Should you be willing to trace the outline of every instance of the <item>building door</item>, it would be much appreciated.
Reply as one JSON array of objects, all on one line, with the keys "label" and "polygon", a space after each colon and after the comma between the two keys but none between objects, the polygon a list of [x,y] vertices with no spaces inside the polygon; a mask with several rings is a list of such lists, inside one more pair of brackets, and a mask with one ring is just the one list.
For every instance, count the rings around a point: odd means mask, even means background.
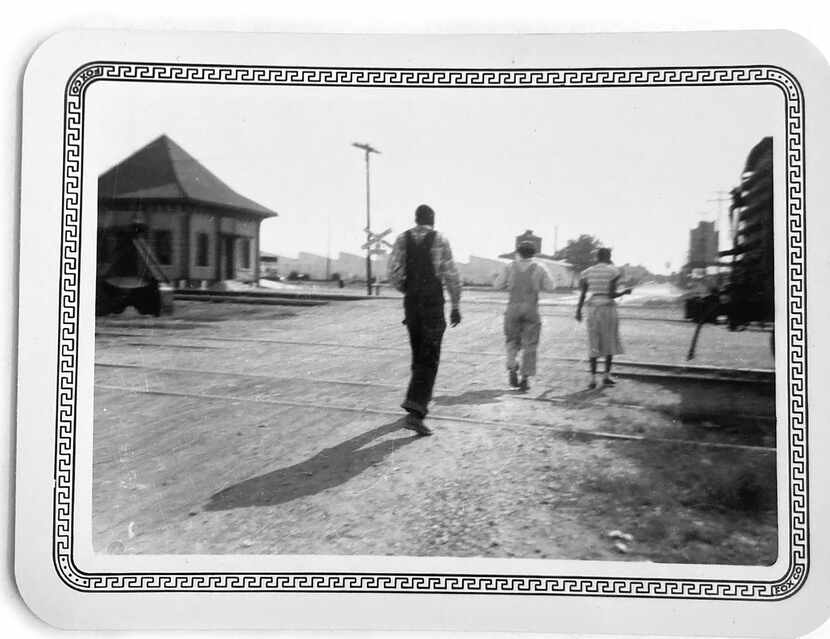
[{"label": "building door", "polygon": [[224,279],[229,280],[235,279],[235,238],[232,236],[223,236],[224,246],[224,255],[225,259],[224,272]]}]

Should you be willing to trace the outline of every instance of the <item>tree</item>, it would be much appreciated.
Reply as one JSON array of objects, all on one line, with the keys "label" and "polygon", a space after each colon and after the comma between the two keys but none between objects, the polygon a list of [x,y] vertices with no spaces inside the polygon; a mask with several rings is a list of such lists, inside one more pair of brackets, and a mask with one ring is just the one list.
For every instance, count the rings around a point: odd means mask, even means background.
[{"label": "tree", "polygon": [[568,241],[565,247],[555,252],[553,258],[557,260],[564,260],[572,264],[578,273],[594,263],[595,259],[596,250],[602,246],[600,240],[590,235],[582,234],[577,239]]},{"label": "tree", "polygon": [[620,283],[626,286],[636,286],[650,281],[654,281],[655,277],[647,268],[641,265],[635,265],[627,263],[620,267],[621,274]]}]

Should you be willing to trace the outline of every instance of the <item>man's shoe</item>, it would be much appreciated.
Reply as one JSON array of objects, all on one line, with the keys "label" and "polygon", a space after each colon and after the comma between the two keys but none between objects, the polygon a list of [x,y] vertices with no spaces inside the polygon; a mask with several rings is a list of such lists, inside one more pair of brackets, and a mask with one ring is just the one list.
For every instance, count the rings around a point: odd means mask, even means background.
[{"label": "man's shoe", "polygon": [[518,390],[522,392],[525,392],[529,390],[529,382],[528,378],[524,377],[523,377],[520,382],[518,386]]},{"label": "man's shoe", "polygon": [[606,386],[613,386],[616,384],[614,380],[612,378],[608,377],[604,377],[603,381],[603,385]]},{"label": "man's shoe", "polygon": [[415,402],[409,399],[405,399],[400,406],[408,413],[418,416],[425,414],[424,408]]},{"label": "man's shoe", "polygon": [[432,434],[432,430],[424,424],[422,418],[410,413],[405,420],[404,427],[414,431],[421,436],[428,436]]},{"label": "man's shoe", "polygon": [[514,388],[518,388],[519,384],[518,373],[516,368],[512,368],[514,369],[509,369],[509,385]]}]

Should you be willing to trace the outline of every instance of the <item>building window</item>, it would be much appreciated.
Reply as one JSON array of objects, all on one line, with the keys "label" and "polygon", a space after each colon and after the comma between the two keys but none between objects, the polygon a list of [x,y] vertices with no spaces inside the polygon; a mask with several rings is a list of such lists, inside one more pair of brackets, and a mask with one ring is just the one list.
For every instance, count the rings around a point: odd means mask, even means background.
[{"label": "building window", "polygon": [[209,235],[206,233],[197,233],[196,237],[197,241],[196,261],[196,265],[202,267],[209,266]]},{"label": "building window", "polygon": [[161,265],[169,265],[173,264],[172,234],[171,230],[155,230],[153,233],[153,246],[156,258]]},{"label": "building window", "polygon": [[110,242],[110,235],[103,229],[99,228],[97,232],[97,260],[99,264],[109,262],[111,257]]},{"label": "building window", "polygon": [[251,269],[251,262],[250,247],[251,243],[249,239],[243,237],[240,241],[240,264],[241,268],[246,269]]}]

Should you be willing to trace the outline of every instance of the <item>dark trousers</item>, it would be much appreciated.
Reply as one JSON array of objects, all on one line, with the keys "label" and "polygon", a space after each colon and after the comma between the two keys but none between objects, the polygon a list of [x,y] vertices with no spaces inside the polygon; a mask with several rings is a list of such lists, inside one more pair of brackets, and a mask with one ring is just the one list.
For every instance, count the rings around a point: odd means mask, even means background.
[{"label": "dark trousers", "polygon": [[404,301],[405,317],[411,345],[411,376],[406,398],[401,407],[421,417],[427,416],[428,405],[432,398],[433,389],[440,359],[441,343],[446,326],[443,298],[435,299],[416,297],[406,297]]}]

